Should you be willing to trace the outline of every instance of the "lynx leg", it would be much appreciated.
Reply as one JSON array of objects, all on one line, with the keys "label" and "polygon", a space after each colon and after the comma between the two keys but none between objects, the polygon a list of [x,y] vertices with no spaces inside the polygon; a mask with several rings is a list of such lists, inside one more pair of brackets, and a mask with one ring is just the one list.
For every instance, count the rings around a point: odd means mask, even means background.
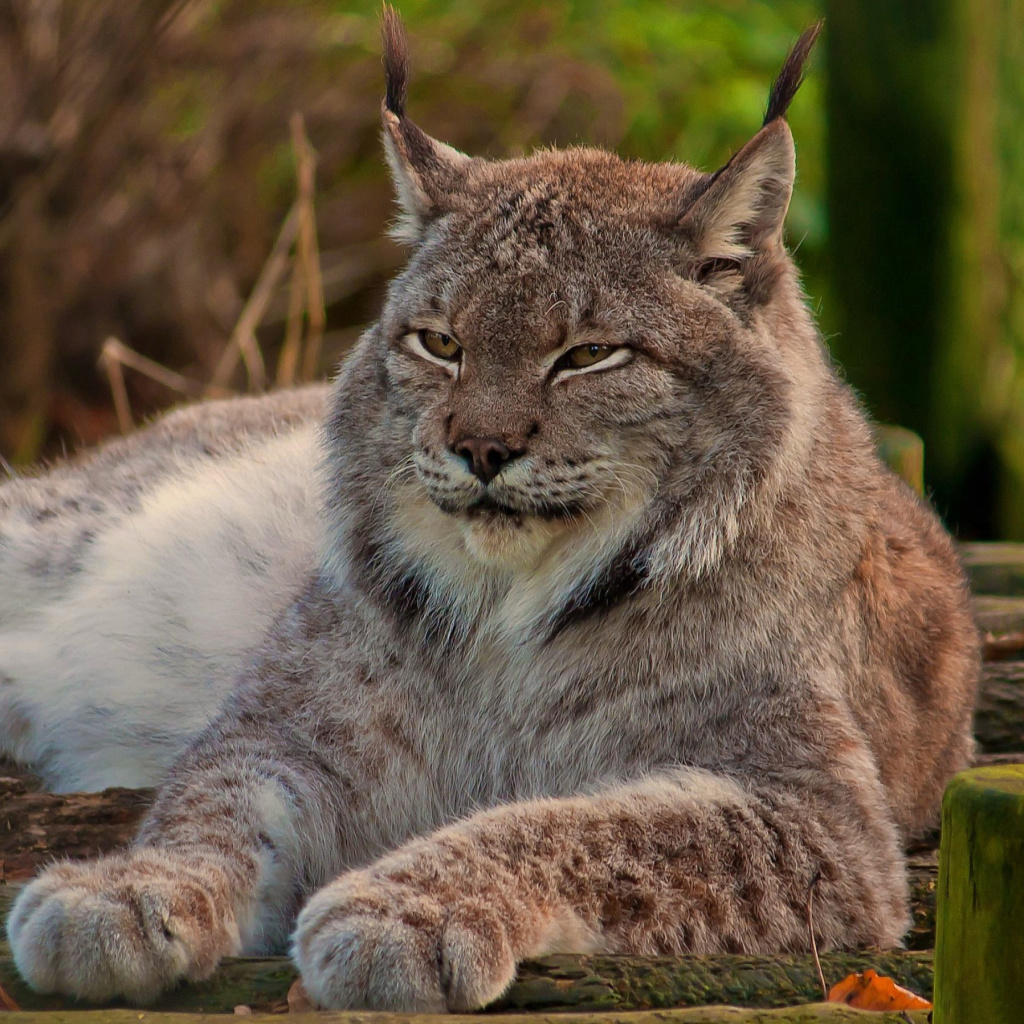
[{"label": "lynx leg", "polygon": [[144,1003],[181,979],[194,980],[208,976],[223,956],[282,948],[302,896],[299,878],[324,872],[314,865],[318,837],[332,835],[330,812],[318,803],[317,782],[307,773],[301,777],[265,737],[247,743],[262,746],[259,756],[233,757],[232,743],[195,747],[178,766],[149,816],[133,849],[91,862],[58,864],[43,872],[17,899],[7,928],[18,969],[35,989],[100,1001],[120,995]]},{"label": "lynx leg", "polygon": [[343,875],[312,898],[298,919],[293,952],[310,994],[324,1006],[416,1012],[476,1009],[499,997],[511,982],[519,960],[558,951],[608,951],[640,954],[758,952],[805,949],[807,940],[803,908],[814,883],[816,932],[823,947],[863,942],[887,946],[897,943],[905,927],[905,882],[894,830],[883,822],[852,822],[781,787],[748,788],[706,772],[689,770],[594,796],[519,804],[483,813],[406,846],[367,869]]}]

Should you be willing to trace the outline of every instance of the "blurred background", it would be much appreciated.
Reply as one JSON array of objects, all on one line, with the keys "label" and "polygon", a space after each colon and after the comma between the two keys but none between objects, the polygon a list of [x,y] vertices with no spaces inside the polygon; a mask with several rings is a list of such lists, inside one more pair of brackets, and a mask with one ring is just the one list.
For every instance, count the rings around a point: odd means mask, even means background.
[{"label": "blurred background", "polygon": [[[0,456],[10,470],[94,443],[187,398],[251,390],[327,374],[378,310],[385,281],[401,264],[404,252],[382,236],[394,209],[377,138],[381,81],[375,0],[0,0]],[[475,155],[506,156],[550,144],[595,143],[641,159],[678,159],[713,170],[758,129],[771,78],[801,29],[825,15],[826,31],[790,117],[798,148],[798,187],[787,226],[809,297],[835,358],[876,419],[910,426],[926,439],[926,486],[947,522],[964,537],[1024,538],[1024,0],[400,0],[413,49],[410,114],[427,132]]]}]

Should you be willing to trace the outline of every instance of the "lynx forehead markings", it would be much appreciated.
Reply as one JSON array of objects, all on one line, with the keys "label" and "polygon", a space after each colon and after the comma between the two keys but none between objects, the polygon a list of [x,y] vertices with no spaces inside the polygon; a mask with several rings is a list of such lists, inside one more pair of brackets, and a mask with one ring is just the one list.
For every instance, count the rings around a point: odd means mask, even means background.
[{"label": "lynx forehead markings", "polygon": [[[934,515],[877,461],[861,409],[829,365],[782,240],[795,163],[785,112],[818,29],[802,36],[773,86],[763,127],[719,172],[625,162],[596,150],[547,151],[507,162],[472,159],[428,137],[405,115],[406,47],[398,16],[386,10],[384,137],[401,207],[396,233],[413,247],[376,323],[341,368],[319,428],[321,393],[188,409],[85,462],[0,492],[0,514],[24,526],[26,509],[66,508],[0,554],[0,674],[0,738],[12,750],[3,708],[18,709],[29,732],[14,747],[62,786],[167,777],[133,848],[113,858],[49,868],[18,897],[8,928],[17,966],[35,987],[93,998],[148,998],[180,980],[208,976],[221,956],[291,947],[309,992],[324,1006],[423,1012],[480,1008],[505,990],[522,958],[563,950],[643,953],[804,950],[806,900],[813,885],[819,945],[896,944],[908,921],[901,841],[932,821],[946,778],[968,760],[978,646],[954,549]],[[65,566],[83,528],[96,532],[80,570],[40,584],[28,568],[42,555]],[[109,496],[108,513],[83,520],[53,496]],[[7,592],[23,594],[20,611],[5,619]]]}]

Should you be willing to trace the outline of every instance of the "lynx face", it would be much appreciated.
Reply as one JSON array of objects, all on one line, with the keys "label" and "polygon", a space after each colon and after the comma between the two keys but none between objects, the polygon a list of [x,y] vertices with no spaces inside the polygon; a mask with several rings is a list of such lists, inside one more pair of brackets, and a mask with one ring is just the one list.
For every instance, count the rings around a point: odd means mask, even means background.
[{"label": "lynx face", "polygon": [[801,422],[813,420],[814,381],[820,380],[821,351],[782,238],[795,167],[793,140],[782,114],[798,82],[798,72],[781,76],[763,128],[719,171],[710,175],[679,164],[641,164],[595,150],[544,151],[519,160],[472,159],[429,137],[404,115],[405,55],[397,39],[387,44],[388,99],[383,113],[384,139],[402,211],[394,234],[413,248],[407,268],[392,284],[381,319],[346,364],[328,430],[327,466],[334,517],[326,570],[338,578],[354,573],[407,617],[425,608],[454,619],[523,587],[533,588],[538,616],[550,619],[580,595],[606,592],[620,580],[650,580],[660,572],[705,573],[739,535],[750,496],[777,487],[786,463],[810,448]]},{"label": "lynx face", "polygon": [[567,533],[608,529],[638,518],[657,496],[670,470],[687,467],[693,477],[756,434],[761,442],[779,433],[779,383],[769,342],[763,342],[754,320],[760,314],[743,283],[741,260],[707,256],[677,222],[707,185],[708,177],[681,166],[637,167],[603,152],[578,150],[497,163],[464,161],[460,191],[449,211],[421,228],[411,262],[392,290],[382,319],[390,404],[408,415],[393,417],[402,434],[393,439],[415,471],[403,488],[411,519],[424,517],[419,495],[425,495],[444,518],[431,517],[431,531],[446,530],[462,538],[471,555],[488,562],[530,563]]},{"label": "lynx face", "polygon": [[649,269],[642,257],[657,240],[642,228],[603,216],[596,204],[583,205],[583,190],[567,180],[557,192],[550,184],[552,170],[527,163],[513,180],[477,183],[466,207],[435,226],[395,288],[384,317],[389,382],[397,403],[415,410],[406,436],[418,484],[478,558],[530,561],[561,535],[612,517],[630,516],[654,496],[667,453],[649,433],[651,422],[678,414],[685,397],[671,335],[672,292],[686,287],[667,270],[674,256],[672,245],[663,241],[661,266]]}]

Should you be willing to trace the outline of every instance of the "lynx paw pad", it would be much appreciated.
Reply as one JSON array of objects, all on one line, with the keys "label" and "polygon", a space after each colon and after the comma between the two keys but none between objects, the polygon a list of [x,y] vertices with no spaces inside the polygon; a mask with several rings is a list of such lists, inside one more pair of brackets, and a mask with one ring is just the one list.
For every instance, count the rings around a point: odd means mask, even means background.
[{"label": "lynx paw pad", "polygon": [[494,914],[473,900],[464,900],[454,907],[444,907],[427,895],[366,872],[354,872],[315,894],[298,919],[293,952],[308,992],[319,1005],[329,1008],[388,1010],[396,1012],[439,1012],[476,1009],[498,997],[513,980],[516,963],[504,929]]},{"label": "lynx paw pad", "polygon": [[64,863],[49,869],[27,887],[15,903],[7,927],[16,966],[32,987],[45,992],[57,992],[93,1001],[103,1001],[119,995],[138,1002],[147,1002],[182,978],[197,979],[211,973],[220,957],[238,949],[238,935],[232,919],[216,906],[210,888],[202,884],[194,867],[180,864],[159,851],[147,851],[80,864]]}]

